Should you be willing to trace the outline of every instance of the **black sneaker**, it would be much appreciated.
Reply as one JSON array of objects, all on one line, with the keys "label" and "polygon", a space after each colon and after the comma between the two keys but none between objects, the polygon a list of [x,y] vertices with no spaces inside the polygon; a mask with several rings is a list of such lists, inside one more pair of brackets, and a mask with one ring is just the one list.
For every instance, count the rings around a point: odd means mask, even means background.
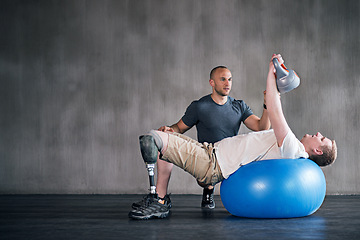
[{"label": "black sneaker", "polygon": [[160,202],[165,200],[158,198],[158,196],[156,195],[150,195],[145,202],[145,204],[141,206],[137,209],[133,209],[133,210],[129,212],[128,216],[131,218],[139,220],[144,220],[152,218],[164,218],[168,217],[170,211],[168,206],[169,205],[160,203]]},{"label": "black sneaker", "polygon": [[[148,195],[144,196],[142,200],[134,203],[132,205],[132,209],[137,209],[141,207],[141,206],[145,206],[149,199],[153,198],[154,196],[153,194],[149,193]],[[170,194],[166,194],[163,199],[160,199],[164,201],[163,203],[166,204],[169,209],[172,207],[170,196]]]},{"label": "black sneaker", "polygon": [[214,188],[210,190],[208,188],[204,188],[203,190],[203,194],[202,198],[201,207],[205,209],[213,209],[215,208],[214,193]]},{"label": "black sneaker", "polygon": [[134,202],[132,205],[132,209],[137,209],[141,207],[141,206],[145,206],[148,201],[153,197],[153,194],[149,193],[148,195],[144,196],[142,200],[137,202]]}]

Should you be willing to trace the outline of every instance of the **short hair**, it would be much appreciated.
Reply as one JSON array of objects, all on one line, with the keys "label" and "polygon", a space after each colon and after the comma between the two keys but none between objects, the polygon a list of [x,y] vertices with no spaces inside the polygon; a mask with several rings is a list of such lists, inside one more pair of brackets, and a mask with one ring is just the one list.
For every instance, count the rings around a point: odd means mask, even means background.
[{"label": "short hair", "polygon": [[331,164],[336,161],[337,155],[337,146],[335,140],[332,140],[332,146],[323,146],[322,148],[323,154],[321,155],[315,155],[309,156],[309,160],[310,159],[320,166],[326,166]]},{"label": "short hair", "polygon": [[214,68],[213,68],[210,73],[210,79],[213,79],[213,75],[217,69],[221,68],[222,69],[229,69],[225,66],[218,66]]}]

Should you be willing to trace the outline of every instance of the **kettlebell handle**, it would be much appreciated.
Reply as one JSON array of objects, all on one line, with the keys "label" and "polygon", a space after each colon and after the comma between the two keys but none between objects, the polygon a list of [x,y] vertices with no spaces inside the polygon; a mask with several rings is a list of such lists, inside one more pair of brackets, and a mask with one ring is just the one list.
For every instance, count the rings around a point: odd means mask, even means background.
[{"label": "kettlebell handle", "polygon": [[280,78],[288,75],[289,72],[284,64],[280,64],[277,58],[274,58],[273,61],[274,66],[276,70],[276,74],[278,75],[278,78]]},{"label": "kettlebell handle", "polygon": [[286,72],[289,72],[285,65],[286,64],[281,64],[280,66],[279,60],[276,58],[273,59],[273,63],[274,65],[276,70],[280,69]]},{"label": "kettlebell handle", "polygon": [[275,58],[272,60],[275,67],[276,68],[280,67],[280,66],[279,62],[277,58]]}]

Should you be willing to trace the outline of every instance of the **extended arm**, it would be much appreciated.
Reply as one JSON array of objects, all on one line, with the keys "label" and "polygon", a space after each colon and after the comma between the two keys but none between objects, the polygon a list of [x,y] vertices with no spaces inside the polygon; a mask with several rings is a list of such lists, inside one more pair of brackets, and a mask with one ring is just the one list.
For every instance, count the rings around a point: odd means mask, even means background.
[{"label": "extended arm", "polygon": [[283,113],[279,94],[276,86],[275,69],[272,60],[274,58],[278,58],[281,65],[283,62],[281,55],[275,55],[274,53],[269,66],[269,70],[267,78],[266,97],[266,101],[269,118],[277,140],[278,146],[282,146],[283,141],[287,134],[290,129],[287,123]]},{"label": "extended arm", "polygon": [[181,118],[177,123],[174,124],[169,127],[167,126],[163,126],[158,129],[160,131],[166,132],[167,131],[180,133],[184,133],[191,128],[187,126],[182,120]]}]

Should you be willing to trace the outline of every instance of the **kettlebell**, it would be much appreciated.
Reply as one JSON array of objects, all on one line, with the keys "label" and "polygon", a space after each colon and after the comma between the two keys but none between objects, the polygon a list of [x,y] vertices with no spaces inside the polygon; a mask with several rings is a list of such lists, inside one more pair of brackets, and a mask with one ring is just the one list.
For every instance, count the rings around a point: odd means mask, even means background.
[{"label": "kettlebell", "polygon": [[278,90],[281,93],[285,93],[290,91],[296,88],[300,85],[300,79],[299,77],[294,70],[288,69],[286,68],[284,64],[280,65],[278,59],[274,57],[273,62],[274,66],[276,70],[276,82]]}]

